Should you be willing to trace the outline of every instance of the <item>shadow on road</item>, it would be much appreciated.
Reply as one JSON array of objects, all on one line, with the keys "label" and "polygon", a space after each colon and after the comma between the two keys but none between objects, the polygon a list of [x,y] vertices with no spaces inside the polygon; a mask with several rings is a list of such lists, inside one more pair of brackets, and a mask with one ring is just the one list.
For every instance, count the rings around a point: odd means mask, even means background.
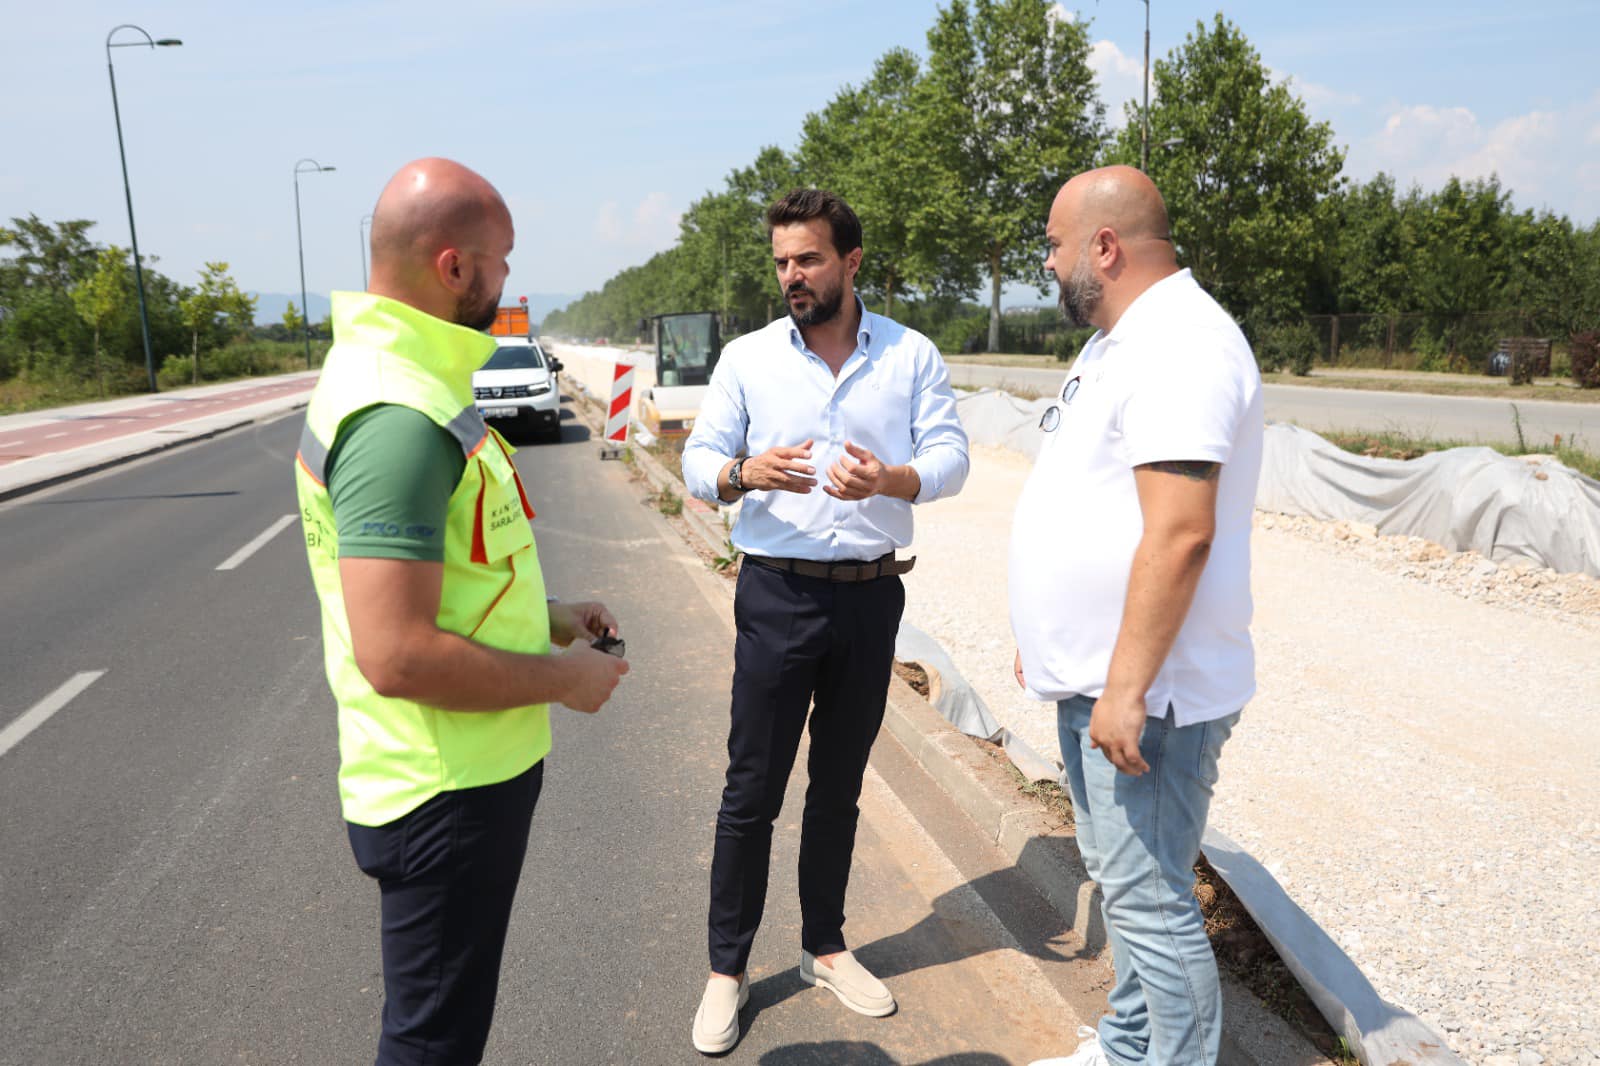
[{"label": "shadow on road", "polygon": [[845,1062],[854,1066],[1009,1066],[1008,1061],[996,1055],[980,1052],[958,1053],[920,1061],[914,1064],[894,1058],[878,1045],[860,1041],[824,1041],[789,1045],[768,1051],[758,1061],[761,1066],[834,1066]]},{"label": "shadow on road", "polygon": [[[1014,865],[986,874],[934,899],[932,912],[901,931],[852,949],[858,960],[875,975],[885,981],[922,969],[935,968],[1004,948],[992,934],[974,927],[972,892],[976,894],[1029,956],[1052,962],[1082,962],[1096,958],[1099,952],[1089,949],[1072,933],[1073,914],[1064,917],[1043,901],[1027,876]],[[750,1002],[756,1014],[808,989],[795,966],[751,984]],[[1091,936],[1104,933],[1099,908],[1090,915]],[[1044,841],[1032,840],[1023,849],[1049,846]]]}]

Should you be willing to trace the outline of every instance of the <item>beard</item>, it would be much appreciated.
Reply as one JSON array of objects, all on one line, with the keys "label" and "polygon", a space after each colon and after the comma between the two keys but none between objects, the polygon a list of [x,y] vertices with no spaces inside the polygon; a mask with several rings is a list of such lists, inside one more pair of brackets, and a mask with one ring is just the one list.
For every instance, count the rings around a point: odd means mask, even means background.
[{"label": "beard", "polygon": [[809,287],[797,282],[789,287],[785,292],[786,300],[790,300],[795,294],[804,293],[811,297],[811,307],[803,312],[795,312],[791,302],[791,314],[796,325],[804,328],[823,324],[832,320],[839,315],[842,305],[842,284],[820,295]]},{"label": "beard", "polygon": [[501,293],[497,292],[491,297],[487,297],[480,273],[473,280],[465,294],[457,300],[453,321],[457,324],[476,331],[487,331],[493,324],[497,316]]},{"label": "beard", "polygon": [[1092,326],[1091,318],[1099,306],[1103,293],[1103,286],[1093,276],[1084,258],[1080,256],[1066,281],[1058,278],[1058,304],[1064,318],[1079,328]]}]

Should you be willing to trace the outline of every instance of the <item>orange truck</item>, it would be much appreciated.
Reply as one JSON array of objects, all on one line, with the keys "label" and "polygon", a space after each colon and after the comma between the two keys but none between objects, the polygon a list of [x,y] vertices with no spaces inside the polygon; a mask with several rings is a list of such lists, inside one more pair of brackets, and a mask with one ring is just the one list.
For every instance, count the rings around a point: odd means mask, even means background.
[{"label": "orange truck", "polygon": [[518,306],[505,306],[498,308],[497,315],[489,330],[490,335],[498,337],[519,337],[532,339],[531,324],[526,296],[521,298]]}]

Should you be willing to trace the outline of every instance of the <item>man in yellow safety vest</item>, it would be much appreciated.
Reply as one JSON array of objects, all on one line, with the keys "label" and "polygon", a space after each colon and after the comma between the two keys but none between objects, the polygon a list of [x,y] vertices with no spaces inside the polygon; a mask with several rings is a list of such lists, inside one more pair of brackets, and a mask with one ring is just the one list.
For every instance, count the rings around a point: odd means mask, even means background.
[{"label": "man in yellow safety vest", "polygon": [[357,864],[380,884],[385,1001],[377,1064],[478,1063],[490,1029],[504,941],[550,741],[548,703],[595,713],[629,669],[625,660],[589,647],[590,640],[619,634],[616,621],[601,603],[548,604],[530,522],[534,515],[503,438],[485,426],[474,404],[470,376],[496,349],[486,330],[497,309],[513,241],[512,219],[500,195],[482,176],[446,159],[422,159],[403,167],[379,196],[371,228],[372,274],[368,292],[333,294],[334,345],[312,397],[296,463],[297,487],[310,567],[322,609],[326,669],[338,707],[341,802]]}]

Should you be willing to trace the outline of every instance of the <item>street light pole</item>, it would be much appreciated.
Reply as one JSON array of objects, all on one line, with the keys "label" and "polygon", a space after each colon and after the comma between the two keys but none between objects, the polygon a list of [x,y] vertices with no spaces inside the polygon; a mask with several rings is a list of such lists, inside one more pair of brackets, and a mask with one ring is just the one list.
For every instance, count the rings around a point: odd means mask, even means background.
[{"label": "street light pole", "polygon": [[1141,145],[1141,170],[1148,172],[1149,124],[1149,84],[1150,62],[1150,0],[1144,0],[1146,11],[1144,38],[1144,61]]},{"label": "street light pole", "polygon": [[[294,173],[295,205],[300,278],[302,294],[302,303],[301,307],[304,349],[307,369],[311,369],[311,356],[309,344],[309,316],[304,269],[303,242],[298,177],[301,172],[325,172],[334,170],[334,166],[323,166],[313,159],[306,158],[296,162]],[[302,166],[307,163],[312,165],[308,168]]]},{"label": "street light pole", "polygon": [[[145,45],[152,48],[182,45],[180,40],[169,38],[154,40],[140,27],[128,23],[113,28],[106,37],[106,52],[114,113],[129,222],[142,338],[149,392],[157,392],[157,386],[149,331],[145,292],[137,240],[129,180],[111,52],[112,47],[131,47]],[[112,37],[122,29],[136,30],[145,40],[113,45]]]},{"label": "street light pole", "polygon": [[369,282],[367,268],[367,239],[366,230],[367,226],[372,220],[373,216],[369,214],[362,217],[360,224],[360,236],[363,277],[363,290],[367,289]]}]

